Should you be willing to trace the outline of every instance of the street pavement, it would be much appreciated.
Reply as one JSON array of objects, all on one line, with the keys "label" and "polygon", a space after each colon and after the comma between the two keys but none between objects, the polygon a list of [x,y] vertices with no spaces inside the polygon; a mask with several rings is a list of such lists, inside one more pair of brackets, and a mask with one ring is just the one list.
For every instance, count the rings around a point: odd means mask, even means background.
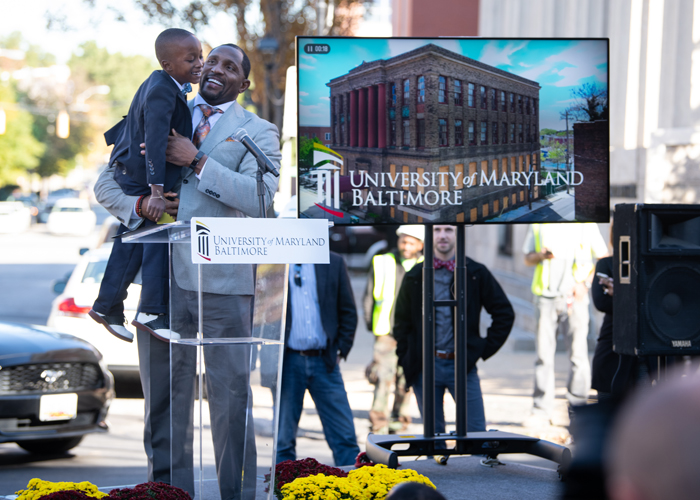
[{"label": "street pavement", "polygon": [[508,223],[512,222],[525,223],[537,223],[565,221],[571,221],[575,220],[575,190],[572,189],[570,194],[563,190],[552,194],[547,197],[536,200],[531,203],[532,207],[524,206],[504,213],[498,217],[489,220],[490,223]]}]

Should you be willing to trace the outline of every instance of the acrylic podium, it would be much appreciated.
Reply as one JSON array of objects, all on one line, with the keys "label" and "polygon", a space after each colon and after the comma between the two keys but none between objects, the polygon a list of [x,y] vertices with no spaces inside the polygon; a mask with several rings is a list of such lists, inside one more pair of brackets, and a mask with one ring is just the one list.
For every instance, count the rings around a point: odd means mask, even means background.
[{"label": "acrylic podium", "polygon": [[[192,218],[194,219],[151,227],[129,233],[122,238],[124,243],[144,244],[159,243],[169,245],[170,264],[170,329],[180,336],[170,342],[170,459],[172,484],[195,491],[197,500],[224,498],[275,498],[271,487],[265,494],[262,478],[269,474],[274,477],[278,421],[277,403],[279,399],[287,299],[289,263],[328,263],[328,222],[324,220],[223,218]],[[240,295],[254,288],[254,297]]]}]

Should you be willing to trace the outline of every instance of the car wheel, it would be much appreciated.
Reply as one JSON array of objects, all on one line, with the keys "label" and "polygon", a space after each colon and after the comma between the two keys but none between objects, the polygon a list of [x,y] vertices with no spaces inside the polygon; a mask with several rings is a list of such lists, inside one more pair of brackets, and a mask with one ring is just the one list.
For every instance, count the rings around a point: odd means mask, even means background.
[{"label": "car wheel", "polygon": [[55,454],[65,452],[77,446],[82,440],[84,436],[78,436],[78,437],[47,439],[22,441],[17,442],[18,446],[31,453],[38,454]]}]

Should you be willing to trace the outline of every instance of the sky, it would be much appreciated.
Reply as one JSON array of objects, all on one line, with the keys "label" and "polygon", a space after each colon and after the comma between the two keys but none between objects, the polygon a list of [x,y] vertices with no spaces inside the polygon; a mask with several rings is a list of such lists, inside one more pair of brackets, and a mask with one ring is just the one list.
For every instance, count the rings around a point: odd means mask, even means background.
[{"label": "sky", "polygon": [[[571,90],[585,83],[594,83],[598,88],[607,89],[608,77],[607,45],[605,40],[529,40],[441,39],[424,40],[414,39],[393,40],[381,39],[305,39],[299,50],[299,126],[330,126],[330,89],[326,85],[330,80],[344,74],[361,63],[390,58],[427,44],[432,43],[454,52],[537,82],[541,85],[540,96],[540,128],[565,129],[565,123],[560,117],[560,112],[572,104]],[[327,54],[305,54],[303,47],[307,43],[328,43],[331,51]]]},{"label": "sky", "polygon": [[[94,0],[95,7],[91,8],[86,0],[4,0],[0,17],[0,36],[5,36],[15,31],[20,31],[26,41],[39,46],[45,51],[55,55],[58,63],[65,63],[82,42],[95,40],[100,47],[105,47],[111,52],[120,52],[126,55],[141,55],[155,59],[153,46],[155,39],[160,32],[167,27],[179,27],[190,29],[183,25],[171,25],[149,24],[147,18],[134,4],[133,0]],[[235,27],[230,17],[222,13],[216,16],[207,27],[196,34],[212,46],[236,41]],[[46,13],[51,13],[56,17],[65,19],[65,23],[69,29],[64,31],[59,29],[47,30],[46,25]],[[127,22],[119,22],[114,9],[115,5],[124,15]],[[175,0],[176,4],[184,2],[181,0]]]}]

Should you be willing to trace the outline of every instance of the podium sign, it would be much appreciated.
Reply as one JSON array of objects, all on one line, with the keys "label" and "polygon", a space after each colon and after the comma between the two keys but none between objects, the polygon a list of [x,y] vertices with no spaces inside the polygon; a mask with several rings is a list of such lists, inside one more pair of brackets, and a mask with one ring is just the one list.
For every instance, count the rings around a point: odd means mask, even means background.
[{"label": "podium sign", "polygon": [[276,264],[299,263],[329,263],[328,221],[319,219],[285,219],[282,225],[280,219],[257,219],[202,217],[193,217],[191,221],[191,238],[192,260],[193,264]]}]

